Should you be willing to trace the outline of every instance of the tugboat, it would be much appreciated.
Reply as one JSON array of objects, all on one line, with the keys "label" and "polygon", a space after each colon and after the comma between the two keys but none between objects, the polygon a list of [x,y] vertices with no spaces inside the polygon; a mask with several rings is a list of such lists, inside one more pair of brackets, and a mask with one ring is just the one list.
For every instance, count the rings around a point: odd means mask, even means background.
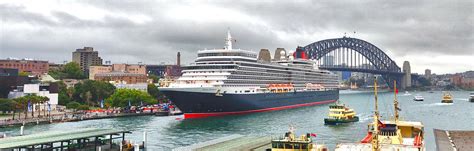
[{"label": "tugboat", "polygon": [[472,102],[474,102],[474,92],[471,92],[470,95],[469,101]]},{"label": "tugboat", "polygon": [[329,108],[329,117],[324,119],[325,124],[330,125],[336,125],[344,123],[355,122],[359,121],[359,117],[354,114],[356,114],[354,110],[347,107],[343,104],[335,103],[337,104],[330,105]]},{"label": "tugboat", "polygon": [[451,94],[448,92],[444,92],[442,99],[442,101],[440,102],[445,103],[453,103],[453,99]]},{"label": "tugboat", "polygon": [[424,100],[423,96],[422,96],[418,94],[419,95],[414,96],[414,101],[424,101]]},{"label": "tugboat", "polygon": [[308,133],[305,135],[301,135],[300,137],[296,137],[294,133],[294,129],[290,128],[290,131],[286,133],[284,137],[282,138],[272,139],[271,143],[272,145],[271,151],[302,151],[300,150],[306,151],[328,151],[328,148],[323,144],[319,144],[313,143],[311,137],[316,137],[316,134],[310,133],[312,134]]},{"label": "tugboat", "polygon": [[[398,103],[395,90],[394,108],[395,113],[394,120],[388,121],[381,121],[380,119],[377,102],[378,103],[376,80],[375,79],[374,89],[375,103],[374,122],[368,125],[368,132],[367,136],[357,143],[345,143],[337,144],[335,151],[345,151],[349,150],[366,151],[390,151],[394,150],[413,151],[425,151],[424,136],[424,127],[421,122],[413,121],[403,121],[399,120],[399,114],[400,108],[398,107]],[[395,89],[396,91],[396,81],[395,83]]]}]

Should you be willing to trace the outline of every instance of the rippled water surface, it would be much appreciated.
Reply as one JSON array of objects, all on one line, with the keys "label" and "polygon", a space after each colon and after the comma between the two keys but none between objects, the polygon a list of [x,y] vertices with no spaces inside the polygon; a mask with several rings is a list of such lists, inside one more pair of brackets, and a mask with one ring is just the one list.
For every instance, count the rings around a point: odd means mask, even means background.
[{"label": "rippled water surface", "polygon": [[[235,116],[220,117],[200,119],[179,119],[180,116],[161,117],[149,116],[108,119],[30,126],[25,127],[25,133],[30,134],[36,132],[59,130],[65,131],[78,128],[114,128],[118,129],[131,130],[132,134],[127,135],[127,139],[138,141],[142,141],[142,131],[148,132],[148,148],[152,150],[170,150],[174,148],[189,145],[195,143],[235,134],[258,136],[269,135],[273,136],[282,135],[288,130],[290,124],[297,128],[297,133],[301,134],[309,132],[318,133],[316,141],[320,143],[325,143],[332,149],[337,143],[344,142],[353,142],[358,141],[364,137],[366,133],[367,124],[372,120],[371,115],[374,107],[373,102],[373,93],[368,93],[361,93],[341,94],[340,97],[342,102],[355,109],[360,118],[360,122],[339,126],[324,126],[323,119],[327,116],[328,110],[328,105],[323,105],[286,110]],[[427,150],[435,150],[435,145],[433,135],[433,128],[443,129],[470,130],[474,130],[474,103],[468,102],[469,92],[461,91],[451,93],[454,95],[454,104],[446,104],[440,103],[442,92],[436,91],[434,93],[422,92],[411,92],[413,95],[406,96],[401,93],[398,98],[402,109],[401,113],[401,117],[407,120],[421,121],[425,125]],[[381,111],[382,118],[389,118],[393,113],[393,93],[381,93],[379,97],[379,108]],[[0,132],[5,132],[9,135],[16,135],[20,132],[18,127],[12,128],[1,128]],[[412,101],[414,94],[421,94],[426,100],[422,102]]]}]

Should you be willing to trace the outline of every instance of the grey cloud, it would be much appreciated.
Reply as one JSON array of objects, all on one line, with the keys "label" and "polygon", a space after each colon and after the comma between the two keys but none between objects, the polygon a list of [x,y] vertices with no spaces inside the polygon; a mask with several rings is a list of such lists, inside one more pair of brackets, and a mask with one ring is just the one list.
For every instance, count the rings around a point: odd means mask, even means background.
[{"label": "grey cloud", "polygon": [[211,1],[205,3],[242,13],[258,19],[266,25],[249,25],[245,21],[209,23],[195,23],[191,21],[176,20],[171,16],[164,16],[166,10],[176,5],[192,5],[191,1],[96,1],[77,1],[83,4],[115,13],[144,15],[150,17],[151,21],[140,24],[119,16],[109,15],[100,20],[93,20],[81,19],[66,12],[55,11],[51,12],[52,18],[43,15],[27,12],[22,6],[0,5],[2,20],[5,24],[22,22],[31,24],[35,26],[35,30],[13,31],[6,31],[7,28],[2,28],[2,43],[0,51],[0,57],[14,56],[18,57],[28,55],[37,56],[46,51],[53,53],[49,56],[43,56],[47,59],[57,62],[70,58],[70,54],[74,49],[85,46],[91,46],[98,50],[104,59],[116,62],[124,61],[158,63],[163,62],[173,62],[177,51],[182,51],[182,56],[185,61],[190,62],[195,58],[195,51],[206,48],[218,48],[223,47],[223,41],[227,27],[231,27],[233,35],[237,40],[236,47],[246,49],[258,50],[263,47],[273,50],[277,47],[284,47],[288,49],[293,49],[298,45],[304,45],[323,39],[310,39],[303,37],[288,41],[286,37],[278,37],[277,32],[298,35],[307,34],[316,35],[329,31],[340,36],[345,32],[357,31],[356,37],[363,39],[393,53],[392,58],[424,52],[431,52],[435,54],[447,54],[472,55],[474,36],[473,2],[468,0],[462,1],[410,1],[406,0],[398,1],[386,1],[382,2],[374,0],[350,1],[246,1],[242,2],[230,1]]}]

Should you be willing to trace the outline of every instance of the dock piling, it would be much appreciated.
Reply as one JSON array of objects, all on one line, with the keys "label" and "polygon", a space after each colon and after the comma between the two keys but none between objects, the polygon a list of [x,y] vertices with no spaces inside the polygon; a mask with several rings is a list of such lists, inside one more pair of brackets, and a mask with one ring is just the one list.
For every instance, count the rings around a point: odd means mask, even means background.
[{"label": "dock piling", "polygon": [[144,130],[143,135],[143,140],[142,144],[143,142],[143,146],[145,149],[145,145],[147,140],[147,134],[146,130]]},{"label": "dock piling", "polygon": [[134,144],[134,151],[139,151],[140,150],[139,145],[140,144]]},{"label": "dock piling", "polygon": [[24,126],[21,126],[20,131],[20,135],[23,135],[24,133]]}]

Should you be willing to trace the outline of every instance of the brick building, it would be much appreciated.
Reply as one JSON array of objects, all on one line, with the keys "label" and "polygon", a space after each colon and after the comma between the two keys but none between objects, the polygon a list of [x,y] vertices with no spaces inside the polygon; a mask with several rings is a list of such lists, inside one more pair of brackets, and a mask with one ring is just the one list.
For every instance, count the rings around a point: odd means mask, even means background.
[{"label": "brick building", "polygon": [[90,66],[89,71],[89,79],[94,80],[95,80],[95,75],[101,73],[109,73],[115,71],[126,73],[130,73],[146,75],[146,66],[144,65],[137,65],[119,64],[112,64],[114,65],[96,66]]},{"label": "brick building", "polygon": [[49,64],[48,61],[35,60],[27,59],[20,59],[22,60],[17,59],[13,59],[7,58],[9,59],[0,60],[0,68],[14,69],[18,69],[19,72],[27,72],[32,74],[36,76],[38,76],[48,72],[49,68]]},{"label": "brick building", "polygon": [[103,73],[99,73],[95,74],[94,79],[100,81],[104,81],[112,83],[130,84],[145,83],[147,82],[147,78],[146,74],[129,73],[120,71],[113,71],[111,72]]}]

